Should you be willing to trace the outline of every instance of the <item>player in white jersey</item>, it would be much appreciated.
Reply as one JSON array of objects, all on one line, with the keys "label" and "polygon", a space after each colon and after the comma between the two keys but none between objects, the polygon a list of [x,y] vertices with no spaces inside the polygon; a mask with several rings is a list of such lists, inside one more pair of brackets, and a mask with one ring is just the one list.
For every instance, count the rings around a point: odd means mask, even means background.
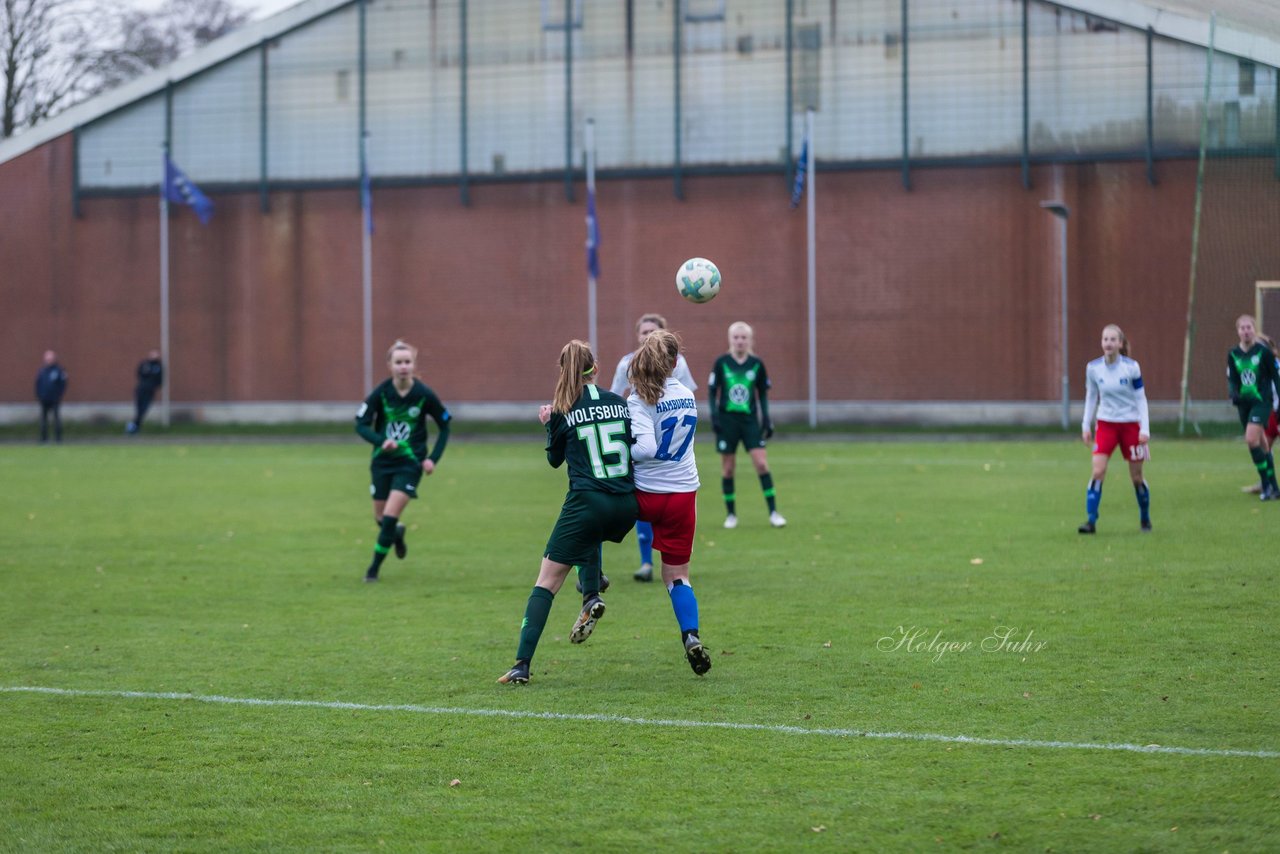
[{"label": "player in white jersey", "polygon": [[1103,328],[1101,341],[1103,356],[1088,363],[1086,370],[1086,396],[1082,427],[1082,441],[1092,447],[1092,472],[1086,496],[1087,521],[1078,528],[1080,534],[1095,534],[1103,482],[1110,456],[1118,445],[1127,461],[1140,513],[1140,530],[1149,532],[1152,528],[1149,514],[1150,492],[1143,476],[1143,464],[1148,459],[1150,429],[1148,407],[1139,363],[1128,357],[1128,339],[1117,325],[1111,324]]},{"label": "player in white jersey", "polygon": [[[633,576],[636,581],[651,582],[653,577],[652,548],[653,535],[652,528],[647,522],[637,522],[635,530],[640,554],[640,566]],[[629,396],[632,390],[628,377],[628,371],[634,353],[628,353],[618,361],[610,391],[625,398]],[[642,344],[647,336],[657,330],[667,328],[666,318],[658,314],[648,313],[641,316],[636,324],[637,343]],[[673,376],[692,391],[696,391],[698,387],[692,376],[684,356],[680,354],[677,359],[675,370]]]},{"label": "player in white jersey", "polygon": [[653,525],[653,547],[661,553],[661,571],[679,627],[686,657],[695,674],[703,675],[711,668],[711,659],[700,641],[698,603],[689,581],[689,567],[696,528],[696,503],[699,481],[694,451],[698,413],[693,391],[672,376],[679,354],[680,340],[667,330],[656,330],[647,336],[633,357],[628,376],[634,391],[628,399],[634,443],[632,448],[639,518]]}]

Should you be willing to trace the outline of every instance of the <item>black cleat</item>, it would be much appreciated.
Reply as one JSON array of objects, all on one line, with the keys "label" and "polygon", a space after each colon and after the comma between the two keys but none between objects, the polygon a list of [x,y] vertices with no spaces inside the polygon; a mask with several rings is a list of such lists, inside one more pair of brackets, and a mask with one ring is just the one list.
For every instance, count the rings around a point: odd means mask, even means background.
[{"label": "black cleat", "polygon": [[634,580],[641,582],[651,582],[653,579],[653,567],[651,563],[643,563],[637,571],[633,575]]},{"label": "black cleat", "polygon": [[695,675],[703,675],[711,669],[712,663],[709,655],[701,643],[698,635],[690,633],[685,640],[685,649],[686,657]]},{"label": "black cleat", "polygon": [[606,608],[605,602],[597,596],[585,603],[571,631],[570,638],[571,643],[580,644],[589,638],[593,631],[596,624],[605,612]]},{"label": "black cleat", "polygon": [[503,684],[528,684],[530,677],[530,668],[528,662],[517,662],[511,669],[497,679],[497,682]]},{"label": "black cleat", "polygon": [[1140,530],[1144,532],[1152,532],[1152,525],[1150,519],[1146,520],[1140,520]]},{"label": "black cleat", "polygon": [[404,559],[407,554],[407,545],[405,541],[406,526],[403,524],[397,524],[395,531],[394,551],[397,559]]},{"label": "black cleat", "polygon": [[379,581],[379,577],[376,571],[371,570],[366,572],[364,579],[365,583],[377,582]]},{"label": "black cleat", "polygon": [[1078,533],[1083,534],[1092,534],[1096,533],[1096,528],[1094,522],[1085,522],[1078,527]]}]

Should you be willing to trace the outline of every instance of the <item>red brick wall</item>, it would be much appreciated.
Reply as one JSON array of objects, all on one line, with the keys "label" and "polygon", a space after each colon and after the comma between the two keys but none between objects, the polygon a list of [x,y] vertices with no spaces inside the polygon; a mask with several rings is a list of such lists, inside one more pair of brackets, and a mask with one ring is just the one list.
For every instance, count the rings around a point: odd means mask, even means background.
[{"label": "red brick wall", "polygon": [[[1159,184],[1148,186],[1143,163],[1035,168],[1032,190],[1023,189],[1017,167],[917,169],[908,192],[895,171],[818,174],[818,396],[824,400],[1055,400],[1059,398],[1057,222],[1038,203],[1059,191],[1070,206],[1070,372],[1073,397],[1080,397],[1084,362],[1097,355],[1101,326],[1118,321],[1132,338],[1153,399],[1178,398],[1188,287],[1195,162],[1158,163]],[[461,206],[456,187],[376,190],[373,263],[375,370],[381,376],[383,350],[398,335],[422,347],[421,373],[447,401],[544,399],[551,393],[558,350],[569,337],[587,337],[583,191],[569,204],[561,182],[473,186],[471,206]],[[270,214],[260,213],[257,194],[215,195],[216,215],[207,228],[187,209],[174,209],[171,221],[172,397],[174,401],[355,400],[362,397],[360,213],[355,189],[273,193]],[[788,188],[781,176],[685,178],[685,201],[675,200],[671,179],[601,181],[597,192],[602,235],[598,351],[607,372],[633,341],[633,322],[643,311],[661,311],[682,336],[699,382],[726,344],[726,326],[739,319],[752,322],[779,401],[807,398],[806,214],[787,209]],[[54,347],[71,374],[69,401],[128,400],[136,363],[159,338],[158,205],[154,197],[83,200],[80,219],[71,215],[71,145],[64,137],[0,166],[0,297],[3,301],[1,402],[28,402],[41,351]],[[1275,185],[1242,182],[1205,210],[1216,226],[1200,279],[1203,334],[1192,393],[1219,398],[1221,352],[1233,342],[1232,318],[1251,308],[1253,278],[1280,278],[1280,242],[1249,227],[1249,199],[1274,207]],[[680,260],[702,254],[720,264],[725,286],[715,302],[697,307],[677,298],[672,277]]]}]

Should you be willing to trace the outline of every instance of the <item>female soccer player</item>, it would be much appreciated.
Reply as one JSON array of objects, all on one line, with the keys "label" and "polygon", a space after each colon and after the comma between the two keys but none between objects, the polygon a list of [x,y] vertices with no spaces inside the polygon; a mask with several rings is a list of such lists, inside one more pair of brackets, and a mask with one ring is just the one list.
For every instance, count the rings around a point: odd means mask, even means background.
[{"label": "female soccer player", "polygon": [[[1148,458],[1149,414],[1139,363],[1129,357],[1127,337],[1116,324],[1104,326],[1101,338],[1103,356],[1088,363],[1086,370],[1086,396],[1081,435],[1084,443],[1092,446],[1092,472],[1086,495],[1087,521],[1078,528],[1080,534],[1095,534],[1103,482],[1110,456],[1118,445],[1127,461],[1140,512],[1140,530],[1149,532],[1152,528],[1149,515],[1150,491],[1143,477],[1143,462]],[[1095,434],[1094,427],[1095,414],[1097,418]]]},{"label": "female soccer player", "polygon": [[770,385],[764,363],[752,352],[753,330],[746,322],[735,322],[728,328],[730,351],[719,357],[715,363],[709,380],[710,406],[713,426],[722,463],[722,489],[727,512],[724,527],[730,529],[737,527],[735,486],[734,481],[737,446],[740,442],[747,449],[759,478],[769,512],[769,523],[775,527],[784,527],[787,521],[777,510],[773,483],[764,442],[773,435],[773,426],[769,417],[767,395]]},{"label": "female soccer player", "polygon": [[[653,528],[646,522],[638,521],[635,527],[637,543],[640,551],[640,566],[633,576],[636,581],[651,582],[653,577],[652,550]],[[628,353],[618,361],[610,391],[625,398],[632,392],[627,376],[633,353]],[[647,336],[656,330],[668,328],[664,316],[653,313],[646,313],[640,317],[636,324],[637,344],[643,344]],[[696,391],[698,387],[691,374],[683,353],[678,357],[674,377],[692,391]]]},{"label": "female soccer player", "polygon": [[[371,462],[371,491],[374,516],[380,528],[372,560],[365,574],[365,582],[378,582],[380,568],[388,552],[394,547],[398,559],[406,556],[405,527],[399,520],[410,499],[417,497],[417,488],[421,477],[434,471],[444,451],[450,432],[451,416],[436,394],[416,377],[417,348],[399,339],[388,350],[387,361],[391,375],[371,392],[356,414],[355,431],[373,446]],[[427,454],[428,430],[426,420],[428,416],[436,422],[438,435],[433,450]]]},{"label": "female soccer player", "polygon": [[637,510],[631,453],[632,435],[629,409],[621,397],[595,387],[597,364],[588,344],[575,339],[563,347],[559,359],[559,375],[552,403],[540,406],[539,419],[546,427],[546,453],[549,464],[557,468],[567,461],[569,490],[544,551],[537,580],[526,605],[514,666],[498,679],[498,683],[528,683],[531,662],[554,600],[572,565],[579,565],[579,579],[583,587],[583,607],[569,635],[572,644],[586,641],[606,609],[600,594],[602,541],[620,542],[634,525]]},{"label": "female soccer player", "polygon": [[653,526],[654,547],[661,553],[661,570],[679,627],[686,657],[695,674],[703,675],[711,668],[711,659],[700,641],[698,605],[688,575],[696,524],[696,502],[699,480],[693,448],[697,422],[697,406],[693,391],[673,376],[679,358],[680,340],[672,333],[660,329],[647,336],[631,361],[628,375],[635,393],[627,400],[635,440],[634,449],[636,494],[640,518]]},{"label": "female soccer player", "polygon": [[1259,474],[1261,486],[1260,499],[1264,501],[1280,499],[1280,488],[1277,484],[1273,455],[1268,448],[1265,430],[1272,411],[1275,388],[1280,386],[1280,378],[1275,355],[1258,340],[1254,317],[1242,314],[1235,323],[1240,344],[1229,351],[1227,359],[1228,388],[1232,403],[1236,406],[1253,463]]}]

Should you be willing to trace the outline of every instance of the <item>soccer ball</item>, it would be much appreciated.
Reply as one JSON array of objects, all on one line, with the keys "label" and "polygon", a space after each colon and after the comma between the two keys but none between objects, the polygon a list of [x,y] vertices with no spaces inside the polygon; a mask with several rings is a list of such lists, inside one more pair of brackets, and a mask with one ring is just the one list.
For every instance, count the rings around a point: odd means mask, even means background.
[{"label": "soccer ball", "polygon": [[715,264],[706,258],[694,257],[684,262],[678,269],[676,275],[676,285],[678,293],[686,300],[699,304],[709,302],[719,293],[721,282],[720,272]]}]

